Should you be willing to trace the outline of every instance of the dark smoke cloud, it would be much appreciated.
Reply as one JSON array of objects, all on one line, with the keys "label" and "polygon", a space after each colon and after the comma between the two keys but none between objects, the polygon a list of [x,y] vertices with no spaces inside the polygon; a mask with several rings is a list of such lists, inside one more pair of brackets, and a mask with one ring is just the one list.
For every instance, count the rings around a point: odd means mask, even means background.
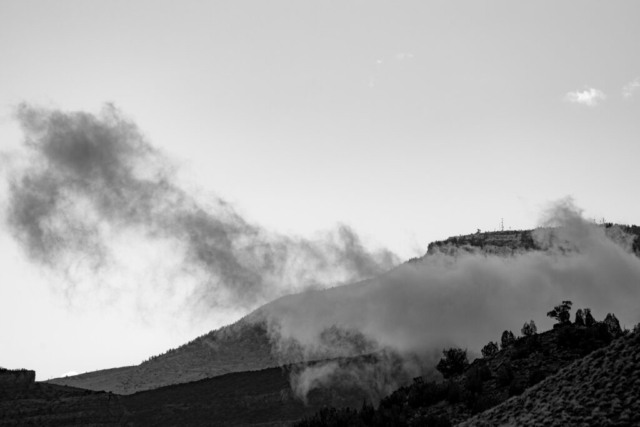
[{"label": "dark smoke cloud", "polygon": [[19,241],[31,260],[73,279],[74,266],[79,264],[94,276],[118,267],[112,243],[118,236],[133,235],[152,241],[172,242],[181,261],[179,277],[195,282],[190,299],[205,308],[220,307],[250,308],[273,298],[309,287],[322,287],[378,275],[398,264],[398,258],[388,250],[370,251],[363,246],[357,234],[347,226],[340,226],[324,239],[314,240],[277,235],[245,220],[224,199],[213,197],[203,202],[178,185],[172,166],[165,156],[148,142],[133,122],[129,120],[113,105],[105,105],[100,114],[42,109],[25,104],[16,109],[16,117],[23,130],[25,152],[13,157],[7,168],[8,198],[5,208],[6,222],[13,236]]},{"label": "dark smoke cloud", "polygon": [[[277,352],[285,361],[295,351],[298,357],[312,360],[322,356],[352,356],[360,353],[385,351],[402,357],[405,378],[420,372],[431,374],[443,348],[456,347],[467,348],[471,357],[479,356],[480,348],[490,341],[499,341],[502,331],[511,330],[518,334],[525,322],[533,318],[541,331],[550,328],[553,321],[545,316],[548,311],[563,300],[572,300],[575,308],[590,307],[599,321],[609,313],[615,313],[622,323],[631,327],[640,321],[640,259],[629,250],[633,238],[618,227],[607,228],[585,221],[571,199],[560,200],[544,213],[540,228],[534,230],[534,237],[544,251],[516,252],[505,256],[461,249],[433,253],[416,262],[405,264],[383,275],[357,284],[285,297],[264,307],[249,319],[266,320]],[[333,362],[313,366],[293,377],[292,386],[303,398],[314,387],[330,383],[335,378],[352,378],[369,388],[366,373],[360,368],[342,367]],[[337,328],[348,331],[348,335],[332,333],[340,339],[326,340],[327,332]],[[383,372],[396,372],[397,364],[384,367],[384,363],[376,367]],[[354,347],[353,342],[366,343],[364,347]]]}]

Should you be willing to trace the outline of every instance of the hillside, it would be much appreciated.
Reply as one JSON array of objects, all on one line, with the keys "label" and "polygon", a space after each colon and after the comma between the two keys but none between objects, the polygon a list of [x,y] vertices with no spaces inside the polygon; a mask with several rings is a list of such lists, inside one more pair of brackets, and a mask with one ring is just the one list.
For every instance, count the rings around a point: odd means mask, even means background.
[{"label": "hillside", "polygon": [[[47,425],[121,426],[131,427],[152,425],[161,426],[283,426],[305,417],[296,427],[351,426],[448,426],[458,424],[465,426],[524,425],[608,425],[627,426],[640,425],[637,395],[640,390],[640,334],[609,327],[606,322],[599,322],[589,327],[568,323],[542,333],[509,341],[502,350],[474,361],[459,374],[439,383],[416,378],[411,385],[402,387],[381,401],[377,408],[361,402],[370,400],[367,392],[353,385],[343,384],[318,387],[312,390],[304,403],[292,393],[290,376],[304,366],[291,366],[227,374],[197,381],[163,387],[123,396],[34,382],[35,373],[31,371],[13,371],[8,375],[0,373],[0,426]],[[338,362],[346,366],[364,364],[375,366],[381,359],[367,356]],[[621,336],[610,344],[614,334]]]},{"label": "hillside", "polygon": [[[264,369],[286,363],[295,363],[304,359],[297,357],[282,358],[282,354],[276,355],[273,339],[267,332],[266,313],[279,311],[296,306],[299,295],[289,295],[265,305],[234,324],[206,334],[182,346],[155,357],[139,365],[91,372],[70,377],[51,379],[49,383],[98,390],[103,390],[121,394],[128,394],[164,386],[209,378],[228,373]],[[458,251],[500,255],[506,256],[542,249],[535,239],[535,230],[519,230],[515,231],[481,232],[467,235],[457,236],[430,244],[427,252],[423,257],[410,260],[405,265],[419,263],[439,252],[448,253]],[[359,283],[319,291],[326,299],[336,301],[343,297],[357,299],[373,280],[366,280]],[[609,234],[620,229],[634,236],[640,235],[640,226],[621,226],[617,227],[607,224],[605,228]],[[640,255],[640,239],[636,238],[629,245]],[[314,358],[306,353],[305,360],[311,360],[337,356],[330,354],[321,354]],[[364,353],[354,346],[355,352],[336,355],[342,357],[356,356]]]},{"label": "hillside", "polygon": [[[465,422],[475,415],[494,407],[501,407],[503,402],[512,402],[514,398],[547,378],[548,392],[552,394],[554,378],[564,378],[564,371],[590,353],[601,354],[615,336],[632,335],[637,338],[640,334],[611,329],[605,323],[599,322],[589,327],[567,324],[542,333],[516,339],[496,353],[475,360],[460,372],[439,383],[426,381],[419,377],[415,378],[412,384],[400,388],[381,401],[377,408],[364,407],[359,411],[332,408],[328,408],[296,424],[296,427],[324,427],[333,425],[378,427],[387,425],[406,426],[449,426]],[[485,426],[503,425],[492,417]],[[524,422],[515,425],[548,425]],[[602,375],[608,375],[608,366],[604,366]],[[468,425],[476,425],[470,420]],[[627,395],[633,388],[626,390]]]},{"label": "hillside", "polygon": [[56,426],[79,425],[87,427],[109,427],[121,426],[121,420],[125,413],[124,407],[119,396],[103,392],[95,392],[75,388],[35,382],[35,372],[26,370],[18,371],[12,371],[0,369],[0,426],[22,426],[26,425],[47,426]]},{"label": "hillside", "polygon": [[[294,396],[290,386],[290,376],[304,366],[289,366],[233,373],[176,385],[167,386],[123,396],[111,393],[91,391],[51,384],[34,382],[35,371],[0,371],[0,426],[66,426],[75,425],[88,427],[186,426],[281,426],[313,413],[326,406],[342,407],[359,405],[367,396],[363,390],[349,386],[316,389],[309,393],[306,403]],[[359,361],[345,360],[340,363],[363,363]],[[376,363],[370,359],[367,363]]]},{"label": "hillside", "polygon": [[53,379],[46,382],[53,384],[66,385],[90,390],[107,391],[124,395],[169,385],[190,382],[235,372],[258,370],[279,365],[272,355],[271,348],[264,325],[242,322],[209,333],[165,354],[151,358],[140,365],[96,371],[73,376]]},{"label": "hillside", "polygon": [[640,333],[634,333],[620,338],[607,347],[600,349],[577,361],[534,387],[498,406],[461,423],[461,427],[474,426],[525,425],[563,426],[572,425],[597,426],[640,426],[640,343]]}]

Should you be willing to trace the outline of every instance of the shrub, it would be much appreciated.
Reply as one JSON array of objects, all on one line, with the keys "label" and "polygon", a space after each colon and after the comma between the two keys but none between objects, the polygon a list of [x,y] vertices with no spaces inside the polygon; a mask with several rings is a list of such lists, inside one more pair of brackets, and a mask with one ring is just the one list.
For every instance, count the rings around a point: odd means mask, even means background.
[{"label": "shrub", "polygon": [[547,313],[547,316],[555,319],[561,324],[565,324],[570,323],[570,313],[572,302],[570,301],[562,301],[561,305],[558,305],[552,310]]},{"label": "shrub", "polygon": [[471,411],[473,415],[483,412],[495,406],[496,406],[500,403],[495,397],[489,396],[482,396],[476,400],[472,407]]},{"label": "shrub", "polygon": [[516,360],[528,358],[531,353],[531,351],[528,347],[524,346],[516,349],[511,355],[511,360]]},{"label": "shrub", "polygon": [[584,314],[582,309],[578,309],[576,312],[575,317],[574,324],[578,326],[585,326]]},{"label": "shrub", "polygon": [[465,368],[469,365],[467,357],[467,349],[463,350],[454,348],[450,348],[449,350],[443,350],[444,358],[440,360],[436,367],[437,370],[442,374],[445,379],[448,379],[457,374],[464,372]]},{"label": "shrub", "polygon": [[498,353],[499,349],[498,344],[495,342],[490,342],[484,346],[481,351],[483,357],[488,358],[486,357],[491,357]]},{"label": "shrub", "polygon": [[505,330],[502,335],[501,340],[501,349],[505,349],[512,346],[515,342],[515,338],[513,333],[510,331]]},{"label": "shrub", "polygon": [[459,402],[461,397],[461,392],[460,388],[457,383],[450,381],[448,384],[447,402],[454,404]]},{"label": "shrub", "polygon": [[503,386],[509,385],[513,380],[515,376],[511,367],[507,362],[500,367],[498,371],[497,376],[498,383]]},{"label": "shrub", "polygon": [[546,378],[547,374],[545,371],[541,370],[538,369],[531,372],[529,376],[529,385],[532,386],[537,384]]},{"label": "shrub", "polygon": [[522,328],[521,331],[522,335],[526,337],[529,337],[537,334],[537,328],[534,321],[532,319],[529,323],[525,323]]},{"label": "shrub", "polygon": [[608,313],[603,323],[607,326],[607,329],[610,335],[615,338],[622,334],[622,330],[619,322],[615,315],[616,314]]},{"label": "shrub", "polygon": [[519,395],[523,393],[525,389],[525,388],[521,381],[517,379],[514,379],[511,383],[509,387],[509,395],[510,397]]},{"label": "shrub", "polygon": [[594,326],[597,323],[593,316],[592,316],[590,308],[585,308],[584,310],[584,314],[585,326],[590,327]]},{"label": "shrub", "polygon": [[606,346],[611,342],[612,338],[607,325],[603,323],[598,323],[594,326],[586,329],[574,328],[562,328],[558,334],[557,343],[560,346],[581,350],[582,355],[585,355],[599,348]]},{"label": "shrub", "polygon": [[483,382],[491,378],[491,372],[484,362],[475,366],[468,371],[466,380],[465,384],[465,388],[472,393],[481,393],[482,391]]},{"label": "shrub", "polygon": [[452,425],[450,421],[447,417],[443,415],[439,416],[432,414],[425,416],[427,417],[417,419],[412,425],[419,427],[451,427]]},{"label": "shrub", "polygon": [[447,398],[448,390],[448,384],[438,384],[434,382],[423,382],[421,378],[417,382],[415,378],[408,394],[408,403],[411,407],[415,408],[427,406],[437,403]]}]

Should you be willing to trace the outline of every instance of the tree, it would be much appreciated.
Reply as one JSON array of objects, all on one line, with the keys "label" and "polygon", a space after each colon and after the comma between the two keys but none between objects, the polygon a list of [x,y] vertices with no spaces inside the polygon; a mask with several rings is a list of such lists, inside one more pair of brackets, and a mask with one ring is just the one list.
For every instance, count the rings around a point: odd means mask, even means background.
[{"label": "tree", "polygon": [[585,326],[584,314],[582,309],[578,309],[576,312],[575,317],[574,324],[578,326]]},{"label": "tree", "polygon": [[522,328],[521,332],[525,337],[529,337],[537,334],[537,328],[534,321],[532,319],[529,323],[525,323]]},{"label": "tree", "polygon": [[498,342],[490,342],[482,348],[481,352],[483,357],[487,358],[492,356],[499,352]]},{"label": "tree", "polygon": [[452,348],[448,349],[450,350],[443,350],[444,358],[440,360],[436,367],[437,370],[442,374],[445,379],[449,379],[454,375],[462,373],[469,364],[467,357],[467,350]]},{"label": "tree", "polygon": [[619,322],[614,313],[608,313],[604,321],[604,323],[607,327],[607,329],[609,333],[612,337],[618,337],[621,333],[622,335],[622,330]]},{"label": "tree", "polygon": [[570,313],[572,302],[570,301],[563,301],[562,304],[558,305],[552,310],[547,313],[547,316],[555,319],[561,324],[565,324],[570,323]]},{"label": "tree", "polygon": [[593,326],[597,323],[593,316],[592,317],[590,308],[585,308],[584,311],[585,322],[585,326],[589,327]]},{"label": "tree", "polygon": [[501,340],[501,349],[505,349],[511,346],[515,343],[515,338],[513,332],[505,330],[502,335]]}]

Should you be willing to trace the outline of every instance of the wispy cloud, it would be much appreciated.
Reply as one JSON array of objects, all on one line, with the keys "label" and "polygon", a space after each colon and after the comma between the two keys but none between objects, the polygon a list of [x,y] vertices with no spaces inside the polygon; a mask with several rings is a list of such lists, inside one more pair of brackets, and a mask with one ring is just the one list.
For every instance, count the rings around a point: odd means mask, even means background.
[{"label": "wispy cloud", "polygon": [[606,96],[601,90],[593,88],[585,88],[585,90],[581,91],[570,92],[565,95],[565,100],[574,103],[585,105],[591,107],[597,106],[598,102],[606,99]]},{"label": "wispy cloud", "polygon": [[396,56],[395,56],[397,60],[413,59],[414,58],[414,54],[409,52],[400,52],[402,53],[397,53]]},{"label": "wispy cloud", "polygon": [[622,91],[622,95],[624,99],[630,99],[636,91],[640,89],[640,76],[638,76],[624,86]]}]

